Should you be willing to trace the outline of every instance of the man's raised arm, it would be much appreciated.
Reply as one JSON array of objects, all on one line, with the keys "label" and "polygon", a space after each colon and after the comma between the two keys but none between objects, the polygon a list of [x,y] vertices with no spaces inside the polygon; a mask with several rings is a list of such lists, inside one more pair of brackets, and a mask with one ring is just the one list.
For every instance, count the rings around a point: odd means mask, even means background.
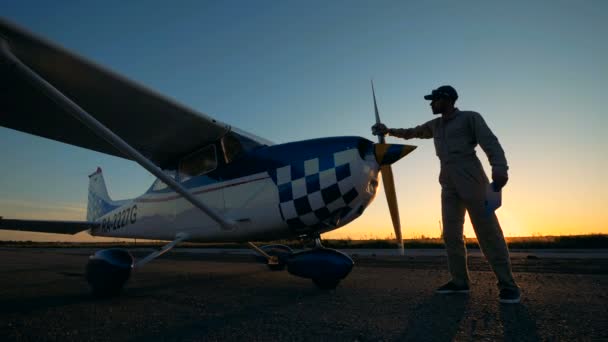
[{"label": "man's raised arm", "polygon": [[380,134],[381,135],[388,135],[400,138],[406,139],[419,138],[426,139],[433,138],[433,131],[431,128],[431,121],[430,121],[418,126],[411,128],[404,129],[396,128],[387,128],[384,124],[380,123],[376,124],[372,127],[372,133],[376,135]]}]

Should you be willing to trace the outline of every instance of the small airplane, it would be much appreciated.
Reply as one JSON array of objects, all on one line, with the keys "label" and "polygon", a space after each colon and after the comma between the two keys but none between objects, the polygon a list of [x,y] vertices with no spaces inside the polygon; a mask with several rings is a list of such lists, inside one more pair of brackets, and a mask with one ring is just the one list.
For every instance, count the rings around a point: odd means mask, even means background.
[{"label": "small airplane", "polygon": [[[0,229],[69,234],[87,230],[94,236],[166,240],[171,242],[137,262],[128,250],[116,248],[101,250],[90,256],[86,270],[86,278],[94,295],[111,296],[120,292],[133,271],[170,250],[181,242],[245,242],[263,257],[272,270],[287,269],[291,274],[312,280],[320,289],[332,289],[349,274],[353,266],[353,260],[339,251],[323,247],[319,235],[343,226],[360,216],[375,197],[381,172],[399,249],[403,255],[402,237],[393,176],[390,165],[416,148],[410,145],[386,144],[382,135],[378,143],[356,136],[331,137],[279,144],[275,144],[188,108],[124,78],[0,18],[0,125],[9,128],[137,162],[158,178],[143,195],[128,200],[114,200],[109,197],[101,168],[89,175],[88,201],[86,221],[37,221],[0,218]],[[249,241],[268,241],[301,238],[316,243],[314,248],[297,252],[284,245],[268,245],[260,247]],[[373,83],[372,90],[376,122],[380,122]]]}]

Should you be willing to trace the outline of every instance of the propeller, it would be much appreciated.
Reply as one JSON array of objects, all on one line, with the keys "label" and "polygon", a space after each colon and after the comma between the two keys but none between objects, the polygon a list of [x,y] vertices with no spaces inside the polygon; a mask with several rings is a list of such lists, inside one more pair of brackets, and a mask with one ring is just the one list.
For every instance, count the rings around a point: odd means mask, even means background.
[{"label": "propeller", "polygon": [[[400,255],[404,256],[404,250],[399,213],[394,180],[391,164],[414,150],[417,146],[406,145],[386,144],[384,135],[378,135],[378,144],[374,144],[374,150],[377,162],[380,166],[380,171],[382,175],[383,183],[393,226]],[[377,104],[373,80],[371,82],[373,97],[376,123],[381,123]]]}]

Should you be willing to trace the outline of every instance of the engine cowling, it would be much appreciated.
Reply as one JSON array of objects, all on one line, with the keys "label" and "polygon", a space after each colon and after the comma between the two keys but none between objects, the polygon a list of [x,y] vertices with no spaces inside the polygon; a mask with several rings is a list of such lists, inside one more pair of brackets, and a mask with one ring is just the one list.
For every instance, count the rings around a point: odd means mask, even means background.
[{"label": "engine cowling", "polygon": [[112,248],[98,251],[89,257],[89,261],[86,267],[86,279],[89,284],[93,294],[96,296],[104,297],[118,295],[129,278],[134,265],[135,259],[128,250],[116,248]]}]

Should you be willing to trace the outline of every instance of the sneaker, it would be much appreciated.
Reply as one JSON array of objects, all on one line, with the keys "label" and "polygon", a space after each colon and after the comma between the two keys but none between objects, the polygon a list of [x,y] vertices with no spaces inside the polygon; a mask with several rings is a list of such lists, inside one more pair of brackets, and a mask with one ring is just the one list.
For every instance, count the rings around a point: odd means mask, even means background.
[{"label": "sneaker", "polygon": [[500,303],[504,303],[508,304],[515,303],[519,303],[521,299],[521,293],[519,289],[511,289],[508,288],[500,290],[499,299]]},{"label": "sneaker", "polygon": [[439,294],[461,293],[469,293],[470,290],[468,285],[460,286],[462,285],[457,285],[451,281],[438,288],[435,292]]}]

